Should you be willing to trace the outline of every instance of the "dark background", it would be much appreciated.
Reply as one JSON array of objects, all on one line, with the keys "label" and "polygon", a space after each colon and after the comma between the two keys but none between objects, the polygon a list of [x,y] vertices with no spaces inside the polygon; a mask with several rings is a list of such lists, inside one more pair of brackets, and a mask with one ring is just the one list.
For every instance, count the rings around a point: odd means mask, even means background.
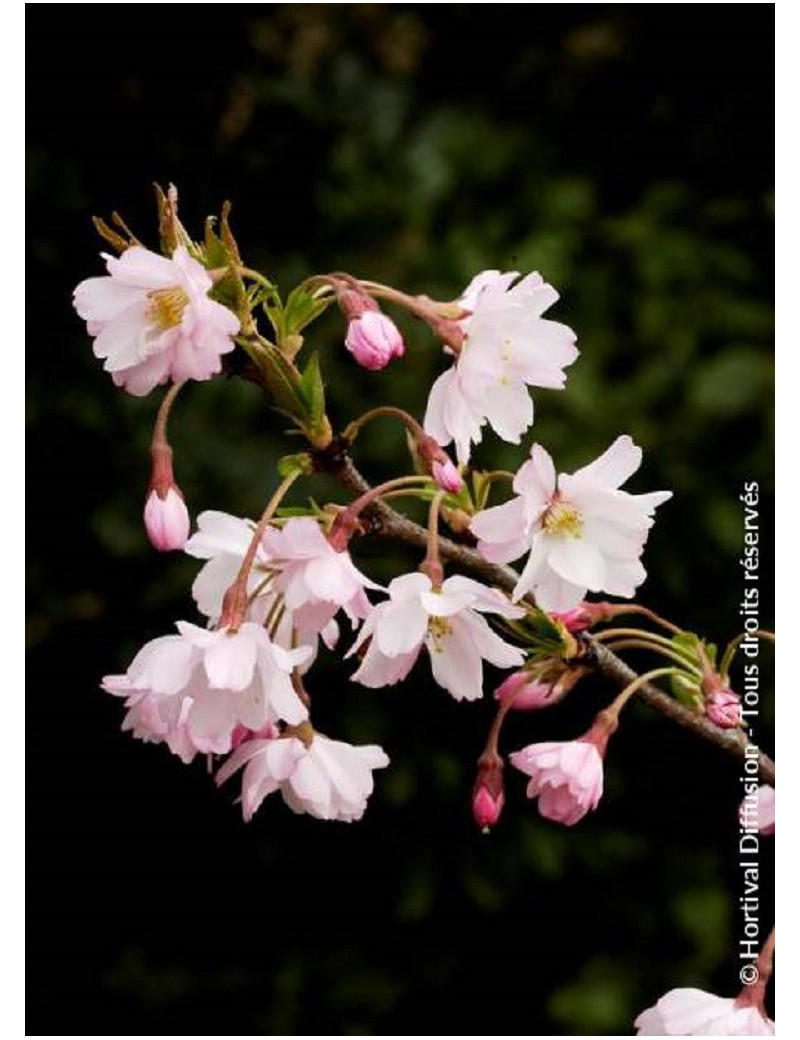
[{"label": "dark background", "polygon": [[[738,631],[743,480],[762,484],[763,624],[771,623],[772,327],[772,7],[660,5],[309,5],[29,6],[32,70],[29,88],[29,615],[28,1032],[32,1034],[609,1034],[630,1032],[634,1015],[674,985],[696,985],[730,996],[736,992],[738,764],[634,704],[609,750],[606,796],[597,812],[569,831],[540,820],[519,776],[508,777],[508,804],[500,827],[485,839],[470,821],[469,792],[492,706],[456,704],[430,683],[424,666],[403,687],[367,692],[347,682],[348,669],[329,655],[311,676],[321,728],[346,739],[380,741],[392,757],[361,824],[344,827],[295,816],[273,797],[249,826],[203,771],[119,733],[120,705],[97,689],[100,675],[123,670],[138,646],[194,612],[188,592],[196,563],[150,551],[139,520],[148,470],[146,449],[158,396],[136,400],[114,390],[70,304],[73,285],[102,269],[89,217],[119,209],[146,243],[156,244],[150,183],[176,181],[191,229],[229,197],[244,256],[287,288],[309,273],[341,268],[442,298],[454,297],[481,268],[540,270],[563,294],[552,314],[576,328],[582,350],[564,394],[538,391],[536,433],[566,472],[593,457],[623,431],[645,447],[645,464],[630,489],[673,488],[648,545],[644,602],[721,641]],[[275,483],[273,461],[295,447],[254,387],[219,379],[184,392],[172,424],[178,478],[192,507],[254,515]],[[423,329],[406,323],[408,358],[382,376],[358,370],[341,347],[342,323],[332,314],[317,329],[336,425],[388,397],[419,413],[441,359]],[[611,691],[587,684],[551,716],[513,718],[504,747],[579,734]],[[402,438],[390,427],[360,442],[362,466],[375,479],[394,472]],[[417,564],[414,556],[366,543],[361,562],[377,577]],[[515,469],[525,452],[488,437],[478,459]],[[771,749],[772,686],[765,649],[761,740]],[[764,845],[763,925],[771,925],[771,842]]]}]

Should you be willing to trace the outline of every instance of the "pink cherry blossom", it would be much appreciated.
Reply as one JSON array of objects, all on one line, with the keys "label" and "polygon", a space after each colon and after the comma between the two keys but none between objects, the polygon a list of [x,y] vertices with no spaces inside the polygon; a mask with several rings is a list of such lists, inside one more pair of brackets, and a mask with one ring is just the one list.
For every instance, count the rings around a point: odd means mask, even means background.
[{"label": "pink cherry blossom", "polygon": [[749,1005],[739,1005],[735,999],[720,997],[697,988],[679,988],[670,991],[659,999],[654,1006],[643,1011],[634,1023],[638,1035],[649,1036],[681,1036],[704,1035],[721,1037],[775,1035],[775,1023],[765,1017],[757,1007]]},{"label": "pink cherry blossom", "polygon": [[574,333],[565,325],[540,317],[558,298],[556,291],[535,272],[517,281],[518,272],[485,271],[475,277],[458,302],[470,314],[457,322],[465,338],[452,367],[438,378],[431,389],[424,423],[426,431],[442,445],[455,441],[459,463],[465,464],[469,459],[471,443],[480,443],[483,424],[488,423],[502,439],[516,444],[533,421],[533,407],[528,386],[562,388],[566,378],[563,369],[574,361],[578,355]]},{"label": "pink cherry blossom", "polygon": [[470,528],[479,539],[479,551],[492,562],[510,562],[528,552],[529,556],[512,595],[516,599],[531,591],[542,610],[565,612],[578,607],[589,589],[630,599],[647,575],[640,560],[653,521],[654,509],[672,496],[668,491],[633,496],[619,488],[640,466],[643,453],[628,436],[621,436],[596,460],[571,475],[557,475],[550,455],[538,444],[533,445],[529,459],[517,473],[512,486],[517,495],[506,503],[475,514]]},{"label": "pink cherry blossom", "polygon": [[144,524],[151,543],[155,548],[161,551],[178,550],[184,548],[190,532],[190,517],[183,498],[176,486],[171,486],[163,497],[155,487],[149,492],[144,509]]},{"label": "pink cherry blossom", "polygon": [[[221,617],[224,595],[236,579],[257,525],[253,521],[217,511],[205,511],[197,517],[198,529],[186,543],[185,552],[206,562],[192,585],[192,593],[200,611],[215,622]],[[270,557],[262,540],[257,549],[253,565],[248,575],[247,589],[250,600],[247,616],[248,620],[261,622],[274,617],[271,629],[273,641],[288,649],[297,641],[302,645],[308,645],[316,652],[318,633],[329,648],[335,647],[339,634],[338,623],[331,617],[319,628],[301,627],[301,621],[287,608],[275,586],[275,578],[280,572],[282,564]],[[305,621],[317,621],[310,611],[306,611]],[[312,657],[301,670],[310,666]]]},{"label": "pink cherry blossom", "polygon": [[389,600],[373,607],[347,657],[354,654],[369,640],[361,665],[352,678],[368,687],[391,685],[406,677],[425,645],[429,653],[434,679],[456,699],[475,700],[482,696],[483,660],[502,668],[518,667],[523,661],[522,653],[495,634],[481,614],[492,613],[508,618],[520,617],[525,612],[511,604],[502,593],[459,575],[447,579],[436,589],[427,575],[417,572],[394,578],[388,588]]},{"label": "pink cherry blossom", "polygon": [[571,827],[597,806],[603,791],[603,762],[601,752],[591,739],[565,742],[547,742],[530,745],[510,755],[510,760],[513,765],[531,778],[527,788],[528,798],[538,798],[539,813],[546,818]]},{"label": "pink cherry blossom", "polygon": [[294,690],[290,678],[293,668],[306,662],[312,651],[306,646],[288,651],[270,641],[262,626],[247,622],[236,631],[203,629],[186,622],[178,622],[179,635],[168,635],[151,641],[139,651],[125,675],[106,677],[102,687],[114,695],[124,697],[128,711],[122,727],[145,741],[164,742],[186,762],[197,752],[227,754],[240,725],[253,732],[280,720],[296,725],[307,719],[307,710]]},{"label": "pink cherry blossom", "polygon": [[748,831],[758,831],[765,835],[773,835],[775,831],[775,789],[768,785],[760,785],[757,790],[746,795],[740,806],[739,813],[740,822],[743,828]]},{"label": "pink cherry blossom", "polygon": [[272,587],[283,596],[287,609],[293,613],[297,627],[309,631],[322,631],[341,607],[353,622],[367,617],[371,607],[364,588],[379,590],[380,586],[375,584],[356,568],[347,550],[337,551],[322,532],[316,521],[309,517],[296,517],[288,520],[281,528],[271,527],[264,533],[263,546],[271,565],[279,570]]},{"label": "pink cherry blossom", "polygon": [[367,310],[360,316],[350,320],[345,341],[346,347],[361,366],[370,370],[375,371],[385,368],[394,357],[403,357],[404,347],[402,336],[392,320],[380,311]]},{"label": "pink cherry blossom", "polygon": [[213,281],[204,267],[180,245],[171,258],[163,257],[140,246],[131,246],[118,259],[103,253],[109,274],[81,281],[74,293],[74,304],[79,316],[86,321],[89,334],[95,338],[94,351],[116,384],[136,396],[147,395],[155,386],[167,381],[206,380],[221,370],[221,356],[235,349],[233,338],[239,330],[239,320],[231,311],[208,297]]},{"label": "pink cherry blossom", "polygon": [[374,785],[372,771],[387,766],[390,759],[378,745],[355,746],[328,738],[319,733],[312,732],[300,739],[291,733],[273,740],[250,740],[237,749],[217,772],[216,783],[221,784],[239,769],[243,768],[241,799],[244,819],[249,821],[265,797],[279,789],[285,801],[296,813],[306,813],[321,819],[351,822],[361,818]]}]

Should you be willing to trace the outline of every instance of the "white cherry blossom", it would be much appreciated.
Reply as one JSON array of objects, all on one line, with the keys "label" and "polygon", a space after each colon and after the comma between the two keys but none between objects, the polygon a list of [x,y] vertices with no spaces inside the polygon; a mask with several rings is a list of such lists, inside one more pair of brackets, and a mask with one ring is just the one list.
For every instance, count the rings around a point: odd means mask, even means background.
[{"label": "white cherry blossom", "polygon": [[438,377],[431,390],[424,423],[426,431],[443,446],[455,440],[459,463],[465,464],[469,459],[471,443],[480,443],[483,424],[488,423],[502,439],[516,444],[533,421],[533,406],[528,387],[563,388],[566,377],[563,370],[578,357],[574,332],[564,325],[541,316],[558,298],[558,293],[535,272],[518,280],[518,272],[485,271],[476,276],[458,301],[470,314],[458,322],[465,338],[451,368]]},{"label": "white cherry blossom", "polygon": [[540,445],[534,445],[529,459],[517,473],[512,486],[517,495],[506,503],[480,512],[473,517],[470,530],[479,538],[479,551],[492,562],[511,562],[527,552],[529,556],[512,595],[515,600],[532,591],[540,608],[550,611],[567,611],[580,605],[589,590],[631,599],[647,575],[640,561],[657,506],[671,498],[669,490],[633,496],[619,488],[640,466],[642,453],[629,436],[621,436],[596,460],[571,475],[557,474],[551,457]]},{"label": "white cherry blossom", "polygon": [[417,572],[395,578],[389,585],[389,599],[373,608],[347,656],[354,654],[369,640],[362,662],[352,679],[368,687],[391,685],[403,679],[410,671],[424,646],[429,654],[434,680],[458,700],[476,700],[483,694],[483,660],[502,668],[518,667],[524,659],[521,651],[507,643],[490,628],[482,613],[492,613],[508,618],[521,617],[524,611],[510,603],[504,595],[471,579],[458,575],[448,578],[438,590],[427,575]]}]

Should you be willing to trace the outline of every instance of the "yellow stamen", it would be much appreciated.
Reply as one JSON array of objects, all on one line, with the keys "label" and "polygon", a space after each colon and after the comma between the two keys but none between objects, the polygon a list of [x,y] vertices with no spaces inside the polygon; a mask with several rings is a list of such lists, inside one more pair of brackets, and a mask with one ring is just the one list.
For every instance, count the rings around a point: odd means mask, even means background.
[{"label": "yellow stamen", "polygon": [[148,295],[151,301],[148,310],[148,316],[161,330],[167,330],[180,324],[185,308],[189,302],[186,292],[179,287],[151,291]]},{"label": "yellow stamen", "polygon": [[438,653],[443,652],[443,644],[445,637],[452,633],[452,626],[446,618],[443,617],[431,616],[428,622],[428,632],[432,638],[433,646],[433,650]]},{"label": "yellow stamen", "polygon": [[547,509],[542,519],[542,527],[547,534],[554,535],[567,535],[577,538],[581,536],[583,525],[583,518],[577,509],[568,503],[560,501],[554,501]]}]

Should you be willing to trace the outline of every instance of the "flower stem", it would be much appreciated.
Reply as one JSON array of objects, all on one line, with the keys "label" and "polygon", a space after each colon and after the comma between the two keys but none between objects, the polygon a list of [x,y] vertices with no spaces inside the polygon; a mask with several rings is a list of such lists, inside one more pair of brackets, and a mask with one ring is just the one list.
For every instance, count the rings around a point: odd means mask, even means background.
[{"label": "flower stem", "polygon": [[673,623],[662,617],[652,610],[640,604],[629,604],[619,611],[620,614],[638,614],[645,617],[674,634],[681,634],[684,630]]},{"label": "flower stem", "polygon": [[673,667],[662,667],[643,674],[638,677],[621,691],[611,704],[602,713],[608,718],[616,722],[622,709],[630,698],[644,685],[656,678],[679,673],[680,669]]},{"label": "flower stem", "polygon": [[339,512],[334,521],[328,539],[337,551],[344,551],[350,539],[358,528],[358,518],[361,513],[387,492],[419,484],[430,484],[430,477],[416,474],[391,479],[368,490]]},{"label": "flower stem", "polygon": [[[723,654],[719,667],[720,674],[727,676],[729,670],[739,646],[748,637],[749,633],[742,632],[729,642]],[[751,634],[774,643],[775,643],[775,633],[766,630],[758,629]]]},{"label": "flower stem", "polygon": [[159,448],[168,444],[166,435],[168,418],[175,399],[186,381],[180,381],[172,384],[164,396],[159,408],[153,430],[152,445],[153,448]]},{"label": "flower stem", "polygon": [[236,579],[225,594],[220,622],[220,627],[228,627],[235,632],[241,624],[247,607],[247,581],[263,535],[269,523],[288,490],[297,478],[301,475],[299,470],[294,470],[285,477],[271,497],[254,531]]},{"label": "flower stem", "polygon": [[343,432],[344,438],[350,442],[354,440],[364,425],[376,418],[389,417],[399,420],[416,439],[426,436],[425,432],[419,422],[407,412],[401,408],[389,405],[383,405],[371,409],[349,424]]},{"label": "flower stem", "polygon": [[430,504],[428,519],[426,556],[419,570],[428,575],[435,588],[441,587],[444,574],[439,551],[439,537],[438,530],[440,506],[446,493],[440,489],[434,496]]},{"label": "flower stem", "polygon": [[689,650],[662,636],[641,629],[633,628],[619,627],[604,630],[594,636],[595,641],[601,642],[610,641],[615,641],[620,638],[628,638],[649,644],[654,651],[659,648],[669,651],[674,655],[678,655],[684,659],[688,665],[698,668],[699,663],[697,658]]},{"label": "flower stem", "polygon": [[702,677],[702,672],[687,659],[678,652],[648,641],[636,639],[624,639],[619,641],[613,640],[606,644],[610,650],[617,651],[624,649],[643,649],[667,657],[695,675],[698,679]]}]

